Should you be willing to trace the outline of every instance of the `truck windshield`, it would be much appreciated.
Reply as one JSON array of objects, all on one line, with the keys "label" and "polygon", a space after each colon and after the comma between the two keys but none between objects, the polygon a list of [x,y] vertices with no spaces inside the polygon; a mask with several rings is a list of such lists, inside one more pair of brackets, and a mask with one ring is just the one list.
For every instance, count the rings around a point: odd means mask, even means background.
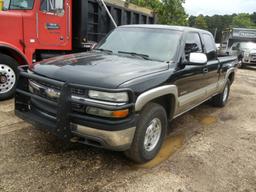
[{"label": "truck windshield", "polygon": [[182,33],[181,31],[170,30],[166,29],[157,29],[134,27],[122,27],[116,29],[100,42],[96,49],[111,52],[118,54],[129,54],[133,56],[140,56],[146,59],[156,60],[161,61],[171,61],[175,55]]},{"label": "truck windshield", "polygon": [[34,4],[34,0],[4,0],[4,10],[30,10],[32,9]]},{"label": "truck windshield", "polygon": [[245,50],[249,50],[256,49],[256,43],[250,42],[246,43],[241,43],[240,47],[241,45],[241,49]]}]

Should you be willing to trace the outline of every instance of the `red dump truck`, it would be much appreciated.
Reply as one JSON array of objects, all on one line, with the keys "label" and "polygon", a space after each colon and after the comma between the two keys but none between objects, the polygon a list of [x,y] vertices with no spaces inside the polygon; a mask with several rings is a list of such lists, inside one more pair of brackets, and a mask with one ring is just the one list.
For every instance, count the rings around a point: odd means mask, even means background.
[{"label": "red dump truck", "polygon": [[103,2],[95,0],[26,0],[19,1],[13,0],[5,0],[3,9],[0,13],[0,100],[8,98],[14,94],[17,77],[16,73],[18,65],[30,64],[47,58],[70,53],[86,51],[96,42],[100,40],[110,31],[115,27],[108,14],[108,10],[117,25],[138,24],[153,24],[156,20],[152,10],[144,8],[119,0],[105,0],[105,7]]}]

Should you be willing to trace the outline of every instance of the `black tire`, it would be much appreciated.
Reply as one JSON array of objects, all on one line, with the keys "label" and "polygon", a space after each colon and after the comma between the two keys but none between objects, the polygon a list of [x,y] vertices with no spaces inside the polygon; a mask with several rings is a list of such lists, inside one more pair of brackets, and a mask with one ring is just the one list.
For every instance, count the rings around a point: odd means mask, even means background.
[{"label": "black tire", "polygon": [[[140,118],[137,123],[136,130],[131,148],[125,152],[125,155],[130,159],[137,163],[144,163],[149,161],[153,159],[158,153],[163,143],[167,130],[167,117],[165,109],[160,105],[155,103],[149,103],[144,108],[141,113]],[[153,149],[149,151],[145,149],[144,143],[146,132],[151,122],[155,121],[156,120],[161,122],[161,131],[160,136],[157,142],[154,143],[157,143]]]},{"label": "black tire", "polygon": [[[0,100],[5,100],[10,98],[14,96],[16,84],[17,82],[17,68],[18,64],[16,60],[11,57],[7,55],[3,54],[0,53],[0,65],[3,64],[10,67],[13,71],[15,75],[15,79],[16,79],[11,85],[11,89],[7,92],[1,93],[1,90],[0,92]],[[3,84],[0,84],[0,90],[4,89]],[[3,67],[4,68],[3,66],[2,66],[0,70],[0,74]]]},{"label": "black tire", "polygon": [[[216,107],[224,107],[226,104],[228,100],[229,96],[231,83],[230,80],[228,80],[223,90],[223,92],[215,96],[211,99],[212,105]],[[225,91],[227,88],[227,94],[225,97]]]}]

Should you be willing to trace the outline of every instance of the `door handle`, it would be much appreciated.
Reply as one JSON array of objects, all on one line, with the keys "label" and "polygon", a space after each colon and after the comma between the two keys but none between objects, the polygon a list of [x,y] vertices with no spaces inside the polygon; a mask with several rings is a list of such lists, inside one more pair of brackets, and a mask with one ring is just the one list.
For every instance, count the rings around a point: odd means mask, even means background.
[{"label": "door handle", "polygon": [[208,73],[208,68],[204,68],[203,71],[203,73]]},{"label": "door handle", "polygon": [[50,30],[55,30],[60,29],[60,28],[59,24],[53,23],[47,23],[46,26],[47,29]]}]

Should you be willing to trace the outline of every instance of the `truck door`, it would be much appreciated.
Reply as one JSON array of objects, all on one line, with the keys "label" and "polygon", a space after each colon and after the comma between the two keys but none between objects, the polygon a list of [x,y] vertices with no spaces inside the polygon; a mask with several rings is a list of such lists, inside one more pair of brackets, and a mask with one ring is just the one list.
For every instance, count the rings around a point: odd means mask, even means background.
[{"label": "truck door", "polygon": [[202,37],[204,44],[204,50],[206,54],[208,59],[208,63],[207,64],[204,68],[203,71],[204,71],[203,84],[204,87],[207,87],[207,95],[210,96],[217,92],[218,85],[219,75],[218,71],[220,67],[220,64],[217,56],[217,52],[216,45],[215,45],[213,37],[209,34],[204,33],[203,32]]},{"label": "truck door", "polygon": [[37,16],[38,38],[40,45],[44,47],[49,48],[49,46],[54,47],[58,47],[67,45],[68,42],[69,44],[70,34],[70,12],[69,1],[67,0],[40,0],[40,9],[37,15]]},{"label": "truck door", "polygon": [[[185,65],[183,69],[179,69],[177,72],[177,79],[178,79],[175,84],[176,84],[178,88],[179,104],[179,112],[185,111],[193,107],[201,102],[201,101],[205,99],[206,91],[203,85],[203,68],[206,66],[198,65]],[[189,60],[189,54],[193,52],[203,52],[203,48],[201,40],[199,33],[195,32],[190,32],[186,34],[185,41],[185,60]]]}]

